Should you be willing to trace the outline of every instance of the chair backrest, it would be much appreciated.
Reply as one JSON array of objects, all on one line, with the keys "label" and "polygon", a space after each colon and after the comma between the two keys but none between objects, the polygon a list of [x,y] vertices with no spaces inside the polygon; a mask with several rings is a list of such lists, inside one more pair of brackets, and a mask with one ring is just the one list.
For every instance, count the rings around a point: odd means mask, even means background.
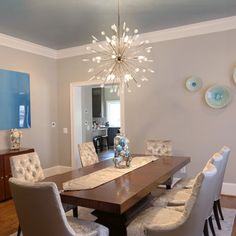
[{"label": "chair backrest", "polygon": [[189,218],[185,225],[186,229],[188,230],[186,235],[197,236],[202,235],[203,230],[204,226],[205,220],[208,217],[209,211],[212,211],[214,199],[215,192],[215,188],[217,181],[217,170],[215,166],[209,163],[208,163],[206,167],[204,169],[202,173],[204,174],[204,179],[201,185],[201,188],[195,204],[192,210]]},{"label": "chair backrest", "polygon": [[218,192],[219,186],[221,185],[220,180],[221,182],[221,177],[223,165],[225,160],[224,159],[223,155],[219,153],[215,153],[211,158],[208,163],[210,163],[216,167],[217,173],[215,177],[216,180],[215,181],[216,183],[214,187],[214,196],[211,206],[212,204],[212,208],[209,209],[208,215],[206,219],[210,217],[212,212],[214,202],[216,195]]},{"label": "chair backrest", "polygon": [[12,174],[12,176],[23,181],[25,181],[36,182],[44,179],[45,178],[40,162],[39,158],[36,152],[31,152],[33,153],[21,154],[23,155],[14,156],[10,157],[10,162]]},{"label": "chair backrest", "polygon": [[100,161],[99,160],[96,152],[95,149],[93,142],[87,142],[78,145],[80,158],[82,167],[85,167],[96,163]]},{"label": "chair backrest", "polygon": [[172,154],[172,142],[169,140],[148,140],[146,144],[146,149],[145,154],[164,156],[171,156]]},{"label": "chair backrest", "polygon": [[219,153],[222,154],[223,158],[223,160],[220,171],[219,176],[220,174],[218,187],[216,193],[215,200],[219,200],[220,198],[222,187],[224,179],[224,176],[226,168],[230,153],[230,148],[227,147],[227,146],[223,146],[225,147],[222,147]]},{"label": "chair backrest", "polygon": [[59,192],[55,183],[47,182],[35,183],[22,181],[15,178],[10,178],[9,182],[19,221],[22,231],[24,236],[47,236],[51,235],[70,236],[74,236],[75,234],[74,230],[70,226],[67,221],[65,213],[63,209],[59,194]]}]

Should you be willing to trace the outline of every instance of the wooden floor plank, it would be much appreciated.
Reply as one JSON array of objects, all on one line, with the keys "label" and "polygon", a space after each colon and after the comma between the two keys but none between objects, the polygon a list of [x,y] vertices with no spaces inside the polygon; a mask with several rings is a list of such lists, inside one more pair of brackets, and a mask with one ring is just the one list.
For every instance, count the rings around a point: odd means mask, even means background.
[{"label": "wooden floor plank", "polygon": [[10,201],[7,201],[0,203],[0,236],[8,236],[13,233],[17,231],[18,225],[18,221],[16,213],[14,204],[12,200],[8,200]]}]

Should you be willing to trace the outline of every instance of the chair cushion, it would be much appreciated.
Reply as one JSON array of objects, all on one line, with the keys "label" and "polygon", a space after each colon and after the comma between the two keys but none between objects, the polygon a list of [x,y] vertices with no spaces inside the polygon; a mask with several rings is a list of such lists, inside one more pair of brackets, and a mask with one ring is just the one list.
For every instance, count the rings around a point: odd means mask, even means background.
[{"label": "chair cushion", "polygon": [[158,225],[160,229],[166,228],[164,229],[171,228],[177,226],[177,222],[181,221],[182,215],[183,217],[183,212],[177,211],[173,209],[169,208],[160,208],[152,207],[147,209],[143,212],[128,225],[127,230],[127,235],[130,236],[143,236],[147,235],[146,232],[147,228]]},{"label": "chair cushion", "polygon": [[166,193],[165,193],[159,197],[154,200],[153,199],[152,205],[155,206],[162,207],[169,206],[173,206],[184,205],[189,198],[190,198],[191,194],[191,189],[180,189],[182,190],[177,189],[173,189],[173,190],[166,191]]},{"label": "chair cushion", "polygon": [[81,236],[108,236],[109,234],[109,230],[105,226],[98,224],[97,223],[88,221],[80,220],[76,218],[68,216],[67,219],[69,224],[73,229],[76,233],[76,235]]},{"label": "chair cushion", "polygon": [[191,196],[197,196],[198,193],[202,182],[203,180],[203,174],[201,173],[200,172],[192,182],[193,183],[192,188],[182,188],[184,189],[175,188],[167,191],[161,196],[160,197],[153,200],[152,205],[155,206],[163,207],[164,206],[172,206],[185,205],[185,203],[189,200]]}]

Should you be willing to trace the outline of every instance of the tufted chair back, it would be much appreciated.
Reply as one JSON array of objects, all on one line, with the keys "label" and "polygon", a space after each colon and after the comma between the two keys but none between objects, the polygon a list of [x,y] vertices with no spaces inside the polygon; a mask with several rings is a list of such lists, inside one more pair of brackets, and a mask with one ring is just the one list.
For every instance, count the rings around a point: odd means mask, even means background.
[{"label": "tufted chair back", "polygon": [[20,180],[25,181],[32,182],[36,182],[44,179],[45,178],[44,175],[40,162],[39,158],[36,152],[31,152],[33,153],[29,153],[16,156],[12,156],[10,159],[11,169],[12,172],[12,176]]},{"label": "tufted chair back", "polygon": [[171,156],[172,154],[172,142],[169,140],[148,140],[146,144],[146,150],[145,154],[155,155],[164,156]]},{"label": "tufted chair back", "polygon": [[84,167],[85,167],[96,163],[100,161],[99,160],[96,152],[95,149],[93,142],[87,142],[78,145],[80,157],[81,163],[83,168]]}]

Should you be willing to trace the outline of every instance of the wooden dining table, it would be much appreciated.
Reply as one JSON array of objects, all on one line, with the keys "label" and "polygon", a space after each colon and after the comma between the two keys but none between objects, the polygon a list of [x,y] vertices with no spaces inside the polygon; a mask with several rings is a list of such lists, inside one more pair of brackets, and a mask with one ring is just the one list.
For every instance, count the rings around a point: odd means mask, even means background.
[{"label": "wooden dining table", "polygon": [[[155,161],[149,163],[118,178],[92,189],[76,191],[61,191],[61,199],[63,203],[86,207],[94,209],[95,210],[91,213],[97,217],[96,222],[100,223],[108,227],[111,235],[120,236],[126,235],[126,227],[129,223],[145,206],[148,202],[151,191],[155,190],[160,184],[167,180],[179,170],[185,166],[190,162],[190,157],[171,156],[161,157]],[[93,165],[46,178],[44,181],[51,181],[56,183],[59,190],[62,190],[62,184],[67,181],[80,177],[105,168],[114,165],[113,160],[109,158],[109,160],[102,161]],[[135,158],[139,158],[137,154]]]}]

